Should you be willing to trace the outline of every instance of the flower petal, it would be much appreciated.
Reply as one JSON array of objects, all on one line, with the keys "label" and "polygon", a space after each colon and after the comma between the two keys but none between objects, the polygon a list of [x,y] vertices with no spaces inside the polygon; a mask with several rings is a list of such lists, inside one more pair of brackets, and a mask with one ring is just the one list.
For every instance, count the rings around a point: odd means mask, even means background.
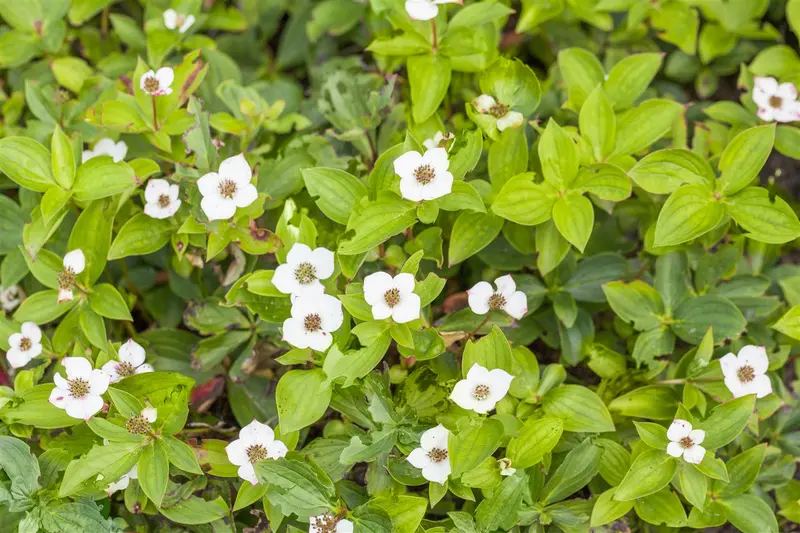
[{"label": "flower petal", "polygon": [[488,113],[493,106],[497,104],[496,99],[489,95],[483,94],[476,98],[472,100],[472,104],[479,113],[484,114]]},{"label": "flower petal", "polygon": [[49,398],[49,402],[58,408],[65,409],[67,404],[72,400],[67,390],[57,387],[51,391]]},{"label": "flower petal", "polygon": [[258,197],[258,192],[255,186],[249,183],[247,184],[238,186],[237,190],[232,199],[237,207],[243,208],[248,206],[257,201]]},{"label": "flower petal", "polygon": [[261,423],[256,420],[255,419],[241,429],[239,433],[239,437],[248,446],[255,444],[258,444],[265,447],[274,441],[274,431],[266,424]]},{"label": "flower petal", "polygon": [[134,372],[136,374],[140,374],[145,373],[154,372],[154,368],[150,365],[145,363],[137,367]]},{"label": "flower petal", "polygon": [[405,4],[405,8],[409,16],[414,20],[420,20],[425,21],[430,20],[436,17],[438,13],[438,6],[426,0],[407,0]]},{"label": "flower petal", "polygon": [[288,453],[288,448],[282,441],[278,440],[274,440],[273,442],[267,445],[267,454],[269,458],[276,460],[286,456],[285,455]]},{"label": "flower petal", "polygon": [[675,419],[671,424],[667,432],[667,436],[670,441],[676,442],[686,437],[688,437],[692,429],[692,425],[688,421],[681,419]]},{"label": "flower petal", "polygon": [[281,292],[285,294],[290,294],[298,292],[300,288],[300,284],[297,280],[294,274],[295,267],[286,262],[276,268],[271,281],[274,286]]},{"label": "flower petal", "polygon": [[337,331],[341,326],[343,322],[343,314],[341,301],[331,295],[323,294],[321,298],[318,302],[318,308],[321,319],[321,326],[324,331],[329,332]]},{"label": "flower petal", "polygon": [[92,371],[92,365],[87,359],[80,357],[65,357],[61,362],[62,366],[66,369],[67,377],[69,379],[81,378],[87,381]]},{"label": "flower petal", "polygon": [[706,434],[704,430],[697,429],[693,429],[689,434],[689,438],[691,439],[694,444],[700,444],[704,441]]},{"label": "flower petal", "polygon": [[523,125],[524,121],[524,116],[520,113],[516,111],[510,111],[505,115],[498,119],[496,123],[498,130],[502,132],[503,131],[510,128],[517,128]]},{"label": "flower petal", "polygon": [[451,193],[454,179],[450,172],[446,171],[437,170],[434,180],[427,184],[420,187],[423,200],[431,200],[439,198]]},{"label": "flower petal", "polygon": [[423,156],[418,152],[414,151],[410,151],[403,154],[394,160],[393,165],[396,174],[402,177],[408,177],[413,178],[415,182],[414,171],[422,164]]},{"label": "flower petal", "polygon": [[219,188],[222,178],[219,174],[211,172],[213,173],[208,173],[197,180],[197,185],[200,192],[203,197],[220,197]]},{"label": "flower petal", "polygon": [[399,186],[402,198],[410,201],[417,202],[421,201],[425,198],[424,191],[425,186],[419,183],[415,177],[411,176],[403,176],[401,178]]},{"label": "flower petal", "polygon": [[154,73],[153,69],[142,74],[140,78],[140,89],[144,91],[146,91],[145,86],[146,81],[151,78],[155,78],[155,71]]},{"label": "flower petal", "polygon": [[350,520],[344,519],[340,519],[336,526],[336,533],[353,533],[354,529],[354,524]]},{"label": "flower petal", "polygon": [[99,396],[105,393],[109,386],[109,376],[99,369],[96,369],[91,371],[88,381],[89,385],[89,394]]},{"label": "flower petal", "polygon": [[243,153],[237,155],[226,159],[220,164],[218,173],[225,179],[233,180],[237,185],[242,186],[249,184],[252,178],[252,170]]},{"label": "flower petal", "polygon": [[489,370],[477,363],[474,363],[467,373],[467,380],[474,384],[487,384],[490,382],[491,378]]},{"label": "flower petal", "polygon": [[216,198],[208,196],[201,199],[201,207],[210,221],[230,219],[235,214],[236,208],[235,202],[231,200],[219,197]]},{"label": "flower petal", "polygon": [[247,447],[242,439],[236,439],[226,446],[225,449],[228,459],[233,465],[240,466],[249,462],[249,459],[246,452],[246,447]]},{"label": "flower petal", "polygon": [[170,188],[170,185],[168,181],[163,179],[150,179],[147,183],[144,194],[145,200],[150,203],[158,202],[161,195],[167,195]]},{"label": "flower petal", "polygon": [[471,410],[476,410],[477,402],[473,395],[474,384],[470,381],[466,379],[458,381],[454,387],[449,397],[453,401],[459,406],[464,409]]},{"label": "flower petal", "polygon": [[692,464],[700,464],[705,456],[706,451],[704,447],[697,445],[695,445],[684,451],[683,456],[685,461]]},{"label": "flower petal", "polygon": [[382,300],[371,305],[371,309],[372,315],[375,320],[381,320],[386,319],[392,316],[392,309],[385,303],[386,302]]},{"label": "flower petal", "polygon": [[448,441],[450,433],[443,425],[440,424],[423,432],[420,439],[420,445],[424,450],[429,451],[435,448],[444,449],[448,449]]},{"label": "flower petal", "polygon": [[23,336],[28,338],[32,343],[36,344],[41,342],[42,337],[42,333],[40,328],[33,322],[24,322],[21,326],[21,332]]},{"label": "flower petal", "polygon": [[30,354],[30,350],[24,352],[20,350],[16,347],[11,347],[6,353],[6,358],[12,368],[21,368],[28,364],[32,358],[32,355]]},{"label": "flower petal", "polygon": [[297,348],[305,349],[309,346],[305,328],[301,320],[293,318],[288,318],[283,323],[282,329],[283,335],[283,340],[288,343]]},{"label": "flower petal", "polygon": [[421,469],[429,466],[432,462],[428,456],[426,451],[422,447],[414,449],[408,456],[406,460],[410,463],[415,467]]},{"label": "flower petal", "polygon": [[156,79],[158,80],[159,84],[161,90],[166,90],[170,88],[174,80],[174,70],[170,67],[161,67],[155,74]]},{"label": "flower petal", "polygon": [[334,252],[323,247],[319,247],[310,252],[310,261],[314,267],[316,276],[319,279],[327,279],[332,275],[335,267]]},{"label": "flower petal", "polygon": [[400,273],[394,277],[392,282],[395,288],[399,290],[402,295],[412,293],[415,287],[415,279],[413,275],[409,273]]},{"label": "flower petal", "polygon": [[148,422],[152,423],[157,420],[157,409],[153,407],[145,407],[141,412],[141,416],[143,416]]},{"label": "flower petal", "polygon": [[313,332],[306,332],[306,337],[308,341],[308,347],[320,352],[325,352],[329,348],[332,343],[333,337],[331,334],[324,331],[317,331]]},{"label": "flower petal", "polygon": [[414,293],[401,295],[401,301],[391,309],[391,314],[394,321],[398,323],[405,323],[410,322],[420,317],[421,303],[420,296]]},{"label": "flower petal", "polygon": [[75,274],[80,274],[85,268],[85,256],[81,249],[76,249],[69,252],[64,256],[63,263],[64,267],[70,269]]},{"label": "flower petal", "polygon": [[370,305],[374,305],[379,302],[384,302],[385,293],[393,287],[393,279],[391,275],[385,272],[376,272],[365,277],[363,284],[364,298]]},{"label": "flower petal", "polygon": [[174,30],[177,26],[178,13],[175,10],[170,8],[163,12],[163,16],[164,24],[167,29]]},{"label": "flower petal", "polygon": [[87,420],[102,409],[104,404],[103,399],[99,396],[89,394],[79,399],[77,398],[73,398],[66,403],[66,411],[67,415],[73,418]]},{"label": "flower petal", "polygon": [[764,397],[772,393],[773,389],[772,384],[769,378],[766,374],[763,374],[756,377],[751,383],[752,389],[755,393],[759,399]]},{"label": "flower petal", "polygon": [[440,147],[436,147],[426,151],[423,157],[423,163],[427,163],[433,166],[438,171],[446,171],[449,167],[448,155],[446,149]]},{"label": "flower petal", "polygon": [[747,393],[744,386],[735,374],[724,378],[724,382],[726,386],[731,393],[735,398],[741,397]]},{"label": "flower petal", "polygon": [[682,456],[684,451],[683,447],[677,442],[671,442],[667,445],[666,452],[671,456],[677,458]]},{"label": "flower petal", "polygon": [[305,262],[311,262],[312,258],[312,251],[310,247],[305,244],[297,242],[292,246],[291,250],[287,253],[286,263],[295,267]]},{"label": "flower petal", "polygon": [[130,364],[134,367],[137,367],[146,361],[146,353],[144,348],[132,339],[130,339],[122,344],[119,349],[118,354],[119,360]]},{"label": "flower petal", "polygon": [[515,319],[519,320],[528,312],[528,303],[526,294],[520,291],[515,291],[511,297],[507,299],[506,303],[503,307],[503,310],[510,316]]},{"label": "flower petal", "polygon": [[479,315],[486,314],[489,310],[489,298],[494,294],[494,290],[491,285],[487,281],[482,281],[475,284],[471,289],[467,290],[469,307],[475,313]]},{"label": "flower petal", "polygon": [[725,377],[735,376],[738,371],[740,367],[739,361],[737,356],[733,353],[729,353],[723,357],[719,361],[722,372]]},{"label": "flower petal", "polygon": [[243,479],[250,482],[253,486],[258,484],[258,479],[255,473],[253,464],[249,463],[240,466],[237,471],[237,474]]},{"label": "flower petal", "polygon": [[451,472],[451,466],[448,458],[445,460],[437,463],[433,462],[428,466],[422,469],[423,477],[429,481],[444,484]]},{"label": "flower petal", "polygon": [[514,376],[501,369],[492,369],[489,373],[490,397],[496,402],[501,400],[508,392],[510,385],[514,378]]},{"label": "flower petal", "polygon": [[789,82],[786,82],[779,85],[776,90],[776,95],[783,99],[785,101],[791,102],[797,100],[797,90],[794,84]]},{"label": "flower petal", "polygon": [[506,298],[510,298],[516,291],[516,284],[510,274],[505,275],[495,279],[495,284],[497,288],[497,292]]},{"label": "flower petal", "polygon": [[739,366],[741,367],[746,365],[752,367],[756,375],[760,375],[765,373],[769,366],[769,361],[765,347],[761,346],[748,345],[739,350],[738,355]]}]

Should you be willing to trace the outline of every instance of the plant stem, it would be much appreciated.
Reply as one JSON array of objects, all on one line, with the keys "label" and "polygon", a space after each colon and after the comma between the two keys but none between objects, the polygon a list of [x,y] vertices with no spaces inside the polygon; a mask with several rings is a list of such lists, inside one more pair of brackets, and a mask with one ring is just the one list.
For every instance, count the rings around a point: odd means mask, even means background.
[{"label": "plant stem", "polygon": [[151,96],[152,100],[153,120],[155,132],[159,130],[159,128],[157,110],[156,96],[154,94],[153,96]]},{"label": "plant stem", "polygon": [[433,18],[432,20],[431,18],[432,34],[432,48],[434,53],[436,53],[438,49],[438,41],[437,26],[435,18]]},{"label": "plant stem", "polygon": [[489,310],[489,311],[483,321],[474,329],[466,336],[467,340],[471,339],[482,327],[488,323],[493,313],[493,310]]},{"label": "plant stem", "polygon": [[668,385],[676,385],[690,383],[716,382],[724,380],[722,378],[680,378],[676,379],[661,380],[653,382],[653,384]]}]

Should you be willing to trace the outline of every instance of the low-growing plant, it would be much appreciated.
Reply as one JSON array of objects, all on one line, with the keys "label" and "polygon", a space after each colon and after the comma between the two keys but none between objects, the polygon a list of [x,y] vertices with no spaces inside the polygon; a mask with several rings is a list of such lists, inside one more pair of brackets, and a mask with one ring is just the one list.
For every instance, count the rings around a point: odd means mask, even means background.
[{"label": "low-growing plant", "polygon": [[796,530],[800,517],[797,375],[800,350],[800,223],[797,212],[800,111],[799,1],[579,0],[468,1],[452,0],[0,0],[0,173],[0,510],[0,531],[21,533],[214,532],[407,533],[543,533],[723,531],[770,533]]}]

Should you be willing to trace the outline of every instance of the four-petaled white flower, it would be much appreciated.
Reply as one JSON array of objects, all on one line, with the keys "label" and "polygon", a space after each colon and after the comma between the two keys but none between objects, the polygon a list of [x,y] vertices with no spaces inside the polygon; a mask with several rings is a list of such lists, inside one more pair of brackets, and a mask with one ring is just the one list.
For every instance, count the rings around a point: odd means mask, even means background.
[{"label": "four-petaled white flower", "polygon": [[203,197],[201,201],[201,207],[209,220],[216,220],[229,219],[234,216],[236,209],[246,207],[256,201],[258,197],[258,192],[255,186],[251,183],[252,171],[243,154],[239,154],[225,160],[220,164],[218,173],[209,173],[200,178],[197,183],[200,192]]},{"label": "four-petaled white flower", "polygon": [[123,140],[115,143],[113,139],[107,138],[103,138],[97,142],[92,149],[84,150],[82,153],[82,163],[85,163],[92,158],[100,156],[111,156],[114,162],[122,162],[127,154],[128,146]]},{"label": "four-petaled white flower", "polygon": [[312,517],[309,517],[309,533],[353,533],[354,529],[354,525],[352,521],[339,517],[331,513],[325,513],[325,514]]},{"label": "four-petaled white flower", "polygon": [[472,104],[479,113],[491,115],[497,120],[496,124],[499,131],[503,131],[508,128],[516,128],[521,126],[524,122],[524,116],[519,112],[510,110],[509,106],[496,101],[495,98],[489,95],[483,94],[473,100]]},{"label": "four-petaled white flower", "polygon": [[406,0],[405,4],[405,8],[411,19],[424,21],[433,19],[438,15],[439,9],[438,5],[442,4],[453,3],[463,5],[463,0]]},{"label": "four-petaled white flower", "polygon": [[24,322],[21,326],[21,332],[11,334],[8,338],[8,343],[10,347],[6,354],[7,359],[12,368],[23,368],[30,360],[41,354],[42,350],[42,343],[41,345],[42,334],[40,329],[34,322]]},{"label": "four-petaled white flower", "polygon": [[407,152],[393,161],[394,169],[396,174],[400,176],[400,190],[403,198],[416,202],[435,199],[451,193],[454,177],[448,170],[449,164],[447,152],[444,148],[434,148],[427,150],[424,154],[414,151]]},{"label": "four-petaled white flower", "polygon": [[0,306],[3,311],[9,312],[15,309],[21,302],[24,299],[25,295],[20,286],[16,285],[13,285],[7,288],[0,287]]},{"label": "four-petaled white flower", "polygon": [[277,267],[271,280],[273,284],[280,292],[294,296],[318,294],[324,293],[324,288],[320,281],[329,278],[334,272],[334,253],[322,246],[312,250],[307,245],[300,243],[295,243],[287,255],[285,263]]},{"label": "four-petaled white flower", "polygon": [[481,281],[467,291],[470,309],[477,314],[482,315],[492,310],[504,310],[510,317],[520,320],[528,311],[526,294],[521,291],[517,291],[515,283],[510,274],[495,279],[496,290],[487,282]]},{"label": "four-petaled white flower", "polygon": [[379,320],[391,318],[398,323],[407,323],[420,317],[421,301],[420,297],[413,292],[415,285],[415,280],[413,275],[409,273],[401,273],[393,278],[390,274],[383,272],[376,272],[367,276],[364,280],[363,286],[364,298],[371,307],[373,319]]},{"label": "four-petaled white flower", "polygon": [[140,88],[148,94],[154,96],[170,95],[173,92],[171,86],[174,80],[174,70],[170,67],[163,67],[155,71],[151,70],[144,73],[140,79]]},{"label": "four-petaled white flower", "polygon": [[73,299],[73,288],[75,284],[75,276],[83,272],[85,268],[85,257],[81,249],[76,249],[69,252],[64,256],[63,261],[64,270],[59,273],[57,278],[58,286],[58,304]]},{"label": "four-petaled white flower", "polygon": [[145,363],[146,353],[144,348],[132,339],[121,345],[118,351],[118,355],[119,361],[108,361],[102,367],[102,371],[108,376],[111,383],[115,383],[127,377],[137,374],[145,373],[154,371],[152,366]]},{"label": "four-petaled white flower", "polygon": [[454,134],[449,132],[445,133],[438,131],[433,137],[428,139],[423,142],[423,146],[427,149],[440,148],[446,149],[447,142],[454,140],[455,138]]},{"label": "four-petaled white flower", "polygon": [[120,479],[107,485],[105,491],[109,497],[110,496],[117,491],[126,489],[129,485],[131,479],[138,479],[138,470],[137,465],[135,465],[128,473],[123,475]]},{"label": "four-petaled white flower", "polygon": [[227,445],[225,449],[229,460],[233,465],[238,466],[238,475],[243,479],[249,481],[253,486],[259,483],[253,466],[256,462],[268,459],[278,459],[284,457],[289,450],[282,441],[275,439],[274,431],[267,425],[254,420],[239,431],[239,438]]},{"label": "four-petaled white flower", "polygon": [[170,8],[163,12],[163,17],[164,23],[166,28],[172,30],[178,29],[181,34],[185,33],[195,22],[195,16],[191,14],[187,15],[181,14]]},{"label": "four-petaled white flower", "polygon": [[503,458],[497,461],[500,471],[501,476],[509,476],[513,475],[516,471],[516,469],[512,467],[512,461],[508,458]]},{"label": "four-petaled white flower", "polygon": [[685,420],[679,419],[675,419],[668,429],[667,436],[670,442],[667,446],[666,450],[669,455],[678,458],[682,456],[687,463],[697,464],[701,463],[707,450],[699,445],[704,441],[705,435],[705,431],[697,429],[693,429],[691,423]]},{"label": "four-petaled white flower", "polygon": [[70,417],[88,420],[95,414],[103,408],[104,402],[101,396],[105,393],[109,385],[109,377],[102,371],[98,369],[92,369],[91,363],[86,359],[79,357],[66,357],[60,362],[66,370],[66,379],[57,372],[54,377],[55,386],[49,398],[50,403],[61,409],[65,410]]},{"label": "four-petaled white flower", "polygon": [[757,398],[762,398],[773,392],[771,381],[766,374],[769,366],[769,360],[764,346],[747,345],[740,349],[737,355],[729,353],[720,359],[720,364],[724,377],[724,383],[735,398],[751,394],[756,394]]},{"label": "four-petaled white flower", "polygon": [[174,215],[180,207],[182,202],[179,198],[179,186],[176,184],[170,184],[166,179],[150,179],[147,184],[144,195],[146,202],[144,209],[144,213],[153,218],[158,219],[163,219],[168,218]]},{"label": "four-petaled white flower", "polygon": [[475,362],[468,372],[466,379],[460,380],[455,386],[449,397],[462,408],[484,414],[494,409],[497,403],[505,397],[509,389],[514,376],[501,369],[494,369],[490,371]]},{"label": "four-petaled white flower", "polygon": [[304,295],[298,296],[294,299],[291,310],[291,318],[287,318],[283,324],[283,340],[298,348],[304,349],[309,347],[323,353],[331,344],[333,339],[331,333],[339,329],[343,322],[342,304],[338,299],[330,295],[319,293],[312,295]]},{"label": "four-petaled white flower", "polygon": [[429,481],[444,484],[451,472],[451,468],[448,447],[448,439],[450,432],[440,424],[424,432],[421,436],[420,447],[413,450],[409,455],[407,459],[413,466],[422,470],[423,477]]},{"label": "four-petaled white flower", "polygon": [[755,77],[752,95],[753,101],[758,107],[757,116],[765,121],[791,122],[800,120],[800,105],[797,101],[797,91],[795,85],[788,82],[779,84],[775,78],[769,77]]}]

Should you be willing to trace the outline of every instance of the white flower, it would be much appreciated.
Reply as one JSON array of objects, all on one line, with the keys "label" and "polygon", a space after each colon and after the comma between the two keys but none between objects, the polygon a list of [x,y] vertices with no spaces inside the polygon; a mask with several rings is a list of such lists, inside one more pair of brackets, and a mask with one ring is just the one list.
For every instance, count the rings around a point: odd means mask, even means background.
[{"label": "white flower", "polygon": [[740,349],[737,356],[730,352],[719,360],[724,377],[724,383],[735,398],[751,394],[756,394],[757,398],[762,398],[773,392],[771,381],[766,374],[769,364],[765,347],[748,345]]},{"label": "white flower", "polygon": [[144,73],[140,79],[140,88],[148,94],[155,96],[169,95],[173,92],[171,86],[174,80],[174,70],[170,67],[163,67],[155,72],[152,70]]},{"label": "white flower", "polygon": [[455,386],[450,396],[453,401],[462,408],[484,414],[494,409],[497,403],[505,397],[509,389],[510,384],[514,377],[502,369],[494,369],[490,371],[475,362],[468,372],[466,379],[460,380]]},{"label": "white flower", "polygon": [[220,164],[218,173],[209,173],[200,178],[197,183],[199,189],[202,196],[201,207],[209,220],[230,219],[235,213],[236,209],[246,207],[256,201],[258,197],[258,190],[250,183],[252,176],[252,171],[243,154],[240,154],[225,160]]},{"label": "white flower", "polygon": [[419,201],[436,199],[450,193],[452,189],[453,175],[448,171],[449,163],[447,152],[444,148],[434,148],[426,151],[424,155],[414,151],[407,152],[394,160],[394,170],[400,177],[400,190],[403,198],[413,201]]},{"label": "white flower", "polygon": [[21,288],[17,285],[13,285],[7,288],[0,287],[0,305],[3,311],[9,312],[15,309],[21,302],[24,299],[25,295]]},{"label": "white flower", "polygon": [[[131,479],[138,479],[138,470],[137,465],[135,465],[128,473],[123,475],[120,479],[115,482],[110,483],[105,489],[106,493],[110,496],[115,492],[126,489],[129,485]],[[97,477],[100,479],[101,475]]]},{"label": "white flower", "polygon": [[286,319],[283,324],[283,340],[298,348],[304,349],[309,347],[322,353],[332,344],[332,337],[331,333],[339,329],[343,322],[342,304],[338,299],[330,295],[320,293],[312,295],[301,295],[294,299],[291,310],[291,318]]},{"label": "white flower", "polygon": [[238,475],[254,485],[259,484],[254,468],[254,463],[267,459],[278,459],[284,457],[289,450],[281,440],[275,440],[274,431],[267,425],[254,420],[240,430],[238,439],[227,445],[225,449],[229,460],[232,464],[238,466]]},{"label": "white flower", "polygon": [[701,463],[705,455],[706,451],[700,444],[704,441],[705,435],[705,431],[701,430],[693,430],[690,422],[680,419],[675,419],[668,429],[667,436],[670,441],[666,450],[669,455],[677,458],[682,456],[688,463],[697,464]]},{"label": "white flower", "polygon": [[416,20],[429,20],[434,18],[437,16],[439,9],[438,5],[440,4],[455,3],[463,6],[463,0],[406,0],[405,4],[405,8],[411,19]]},{"label": "white flower", "polygon": [[340,518],[331,513],[325,513],[325,514],[309,518],[309,533],[353,533],[354,529],[354,525],[352,521],[342,518]]},{"label": "white flower", "polygon": [[423,144],[427,149],[440,148],[446,148],[446,144],[450,141],[455,139],[454,134],[449,132],[445,133],[440,132],[436,132],[434,136],[424,141]]},{"label": "white flower", "polygon": [[60,362],[66,370],[67,377],[63,378],[60,373],[56,373],[54,377],[55,386],[49,398],[50,403],[61,409],[65,409],[67,414],[72,417],[87,420],[103,408],[104,402],[101,395],[105,393],[109,385],[109,377],[102,371],[98,369],[92,369],[91,363],[86,359],[79,357],[66,357]]},{"label": "white flower", "polygon": [[800,120],[800,105],[797,101],[797,92],[793,83],[787,83],[779,84],[775,78],[769,77],[755,77],[752,98],[754,102],[759,108],[757,114],[759,118],[766,121],[791,122]]},{"label": "white flower", "polygon": [[371,306],[373,319],[379,320],[391,318],[398,323],[407,323],[420,317],[421,301],[419,296],[413,292],[415,285],[415,280],[413,275],[409,273],[401,273],[393,278],[390,274],[383,272],[377,272],[367,276],[364,280],[363,287],[365,301]]},{"label": "white flower", "polygon": [[407,459],[413,466],[422,470],[423,477],[429,481],[444,484],[451,472],[451,468],[448,447],[448,439],[450,432],[441,424],[424,432],[421,436],[420,447],[413,450],[409,455]]},{"label": "white flower", "polygon": [[307,245],[300,243],[295,243],[287,255],[286,262],[277,267],[271,281],[280,292],[293,295],[310,295],[324,293],[324,288],[319,280],[329,278],[334,272],[334,252],[320,246],[312,251]]},{"label": "white flower", "polygon": [[57,282],[59,287],[58,296],[58,304],[73,299],[73,288],[75,284],[75,276],[83,272],[85,268],[85,257],[81,249],[76,249],[69,252],[64,256],[63,261],[64,270],[58,274]]},{"label": "white flower", "polygon": [[501,470],[501,476],[510,476],[516,472],[516,468],[512,468],[512,461],[508,458],[503,458],[497,461],[498,465]]},{"label": "white flower", "polygon": [[109,138],[103,138],[94,145],[93,149],[85,150],[82,153],[82,163],[85,163],[92,158],[100,156],[111,156],[114,162],[122,162],[127,154],[128,147],[124,141],[115,142]]},{"label": "white flower", "polygon": [[509,106],[498,102],[490,95],[483,94],[473,100],[472,104],[480,114],[489,114],[497,119],[497,127],[500,132],[511,127],[516,128],[521,126],[524,122],[524,117],[520,112],[510,110]]},{"label": "white flower", "polygon": [[182,202],[178,199],[179,193],[179,186],[176,184],[170,184],[167,180],[161,179],[152,179],[149,180],[144,193],[146,203],[144,207],[144,212],[149,216],[156,219],[163,219],[168,218],[174,215],[180,207]]},{"label": "white flower", "polygon": [[118,351],[119,361],[108,361],[103,365],[102,370],[109,378],[110,383],[115,383],[127,377],[137,374],[145,373],[154,371],[152,366],[145,363],[146,353],[143,347],[137,343],[132,339],[130,339],[121,346]]},{"label": "white flower", "polygon": [[183,34],[194,24],[195,20],[194,15],[190,14],[188,16],[178,13],[173,9],[167,9],[163,14],[164,23],[167,29],[174,30],[179,27],[179,33]]},{"label": "white flower", "polygon": [[125,427],[129,433],[139,435],[146,435],[151,434],[152,430],[151,424],[157,420],[157,409],[153,407],[147,407],[142,409],[140,413],[129,418],[125,423]]},{"label": "white flower", "polygon": [[42,335],[40,328],[34,322],[24,322],[21,326],[21,333],[14,333],[8,337],[8,342],[10,347],[6,354],[7,359],[12,368],[20,368],[25,366],[32,359],[40,355],[42,351],[42,347],[41,343]]},{"label": "white flower", "polygon": [[467,291],[469,306],[474,313],[481,315],[485,314],[491,310],[502,310],[512,317],[518,320],[522,318],[528,310],[526,293],[516,290],[516,285],[510,274],[495,279],[496,292],[488,282],[481,281]]}]

